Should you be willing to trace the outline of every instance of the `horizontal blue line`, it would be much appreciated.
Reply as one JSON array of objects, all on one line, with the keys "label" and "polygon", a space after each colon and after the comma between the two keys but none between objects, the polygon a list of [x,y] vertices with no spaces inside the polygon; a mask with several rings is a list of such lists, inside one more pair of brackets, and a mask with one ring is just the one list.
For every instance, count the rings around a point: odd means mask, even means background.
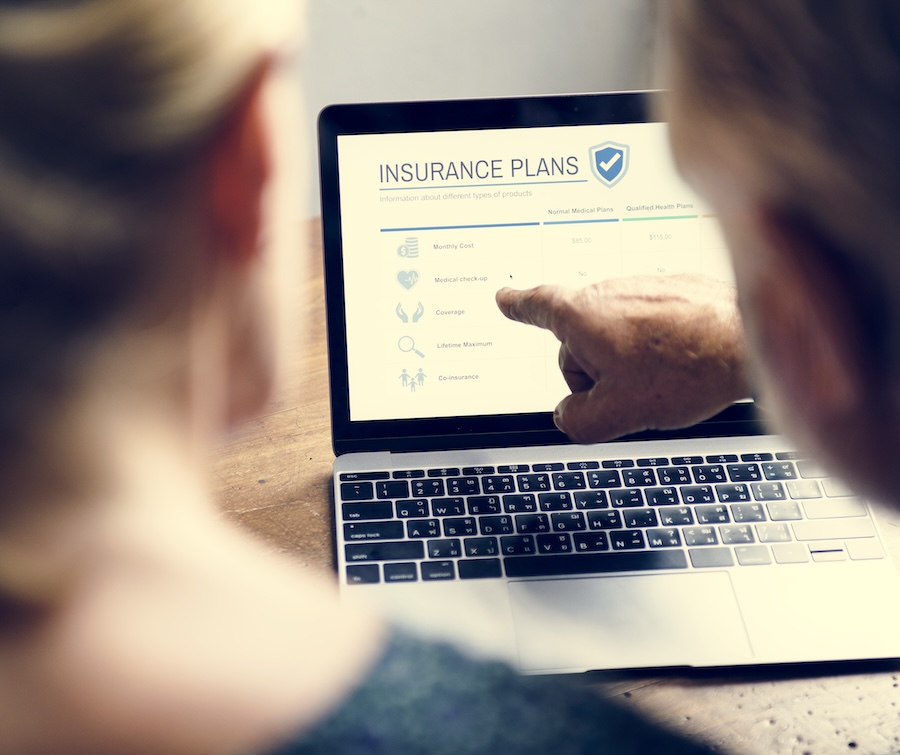
[{"label": "horizontal blue line", "polygon": [[379,191],[406,191],[429,190],[452,190],[470,188],[487,188],[509,186],[521,186],[576,183],[581,183],[588,182],[588,179],[572,179],[570,180],[545,181],[515,182],[486,184],[422,186],[404,187],[379,188]]},{"label": "horizontal blue line", "polygon": [[557,225],[578,224],[601,223],[615,223],[619,222],[619,218],[607,218],[603,219],[592,219],[578,220],[556,221],[544,221],[544,225]]},{"label": "horizontal blue line", "polygon": [[539,226],[540,222],[525,222],[521,223],[476,224],[470,225],[439,226],[423,227],[385,228],[380,229],[380,232],[399,232],[422,231],[451,230],[486,228],[518,227],[529,226]]}]

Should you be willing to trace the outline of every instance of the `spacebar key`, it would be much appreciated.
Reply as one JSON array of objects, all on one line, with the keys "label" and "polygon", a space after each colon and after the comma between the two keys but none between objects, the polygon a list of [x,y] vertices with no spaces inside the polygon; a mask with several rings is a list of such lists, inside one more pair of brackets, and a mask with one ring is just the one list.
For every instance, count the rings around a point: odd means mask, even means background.
[{"label": "spacebar key", "polygon": [[683,552],[676,550],[583,554],[510,557],[503,559],[507,577],[561,576],[568,575],[687,568],[687,562]]}]

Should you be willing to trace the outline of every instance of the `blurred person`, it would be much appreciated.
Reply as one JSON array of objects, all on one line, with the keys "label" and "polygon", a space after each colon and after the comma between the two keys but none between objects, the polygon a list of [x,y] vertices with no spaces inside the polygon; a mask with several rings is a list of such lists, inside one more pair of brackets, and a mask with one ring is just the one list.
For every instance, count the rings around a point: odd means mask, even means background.
[{"label": "blurred person", "polygon": [[566,683],[520,678],[502,664],[471,661],[454,650],[402,635],[373,616],[340,608],[335,585],[276,555],[221,517],[207,487],[205,461],[220,432],[258,411],[270,395],[286,330],[297,337],[288,306],[298,277],[297,154],[296,64],[290,61],[302,23],[297,2],[288,0],[0,0],[0,474],[5,492],[0,514],[0,753],[26,754],[250,753],[698,752],[702,750]]}]

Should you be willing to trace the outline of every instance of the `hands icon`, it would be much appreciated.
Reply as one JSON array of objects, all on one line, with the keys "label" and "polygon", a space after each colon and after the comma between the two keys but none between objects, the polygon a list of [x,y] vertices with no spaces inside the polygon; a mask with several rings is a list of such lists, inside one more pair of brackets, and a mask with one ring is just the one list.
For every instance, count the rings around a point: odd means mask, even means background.
[{"label": "hands icon", "polygon": [[[398,303],[395,311],[399,319],[404,323],[409,323],[410,319],[409,316],[404,309],[401,303]],[[419,302],[412,316],[412,323],[417,323],[424,313],[424,308],[423,303]]]}]

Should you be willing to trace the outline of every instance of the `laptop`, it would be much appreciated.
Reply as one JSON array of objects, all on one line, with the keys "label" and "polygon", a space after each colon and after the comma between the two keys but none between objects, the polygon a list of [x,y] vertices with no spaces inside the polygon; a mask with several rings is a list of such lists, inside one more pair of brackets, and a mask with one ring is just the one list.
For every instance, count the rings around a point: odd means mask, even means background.
[{"label": "laptop", "polygon": [[726,666],[900,657],[900,580],[872,514],[872,507],[769,432],[751,402],[740,402],[702,424],[677,433],[646,433],[611,443],[575,446],[553,427],[552,409],[567,392],[556,363],[558,344],[548,333],[503,319],[493,302],[496,289],[549,282],[576,287],[614,276],[692,272],[729,280],[732,271],[716,219],[680,179],[670,158],[665,124],[654,116],[649,93],[634,92],[471,100],[333,105],[319,115],[319,146],[334,465],[336,560],[342,600],[373,606],[401,627],[455,644],[476,656],[504,659],[526,674],[567,673],[604,669]]}]

